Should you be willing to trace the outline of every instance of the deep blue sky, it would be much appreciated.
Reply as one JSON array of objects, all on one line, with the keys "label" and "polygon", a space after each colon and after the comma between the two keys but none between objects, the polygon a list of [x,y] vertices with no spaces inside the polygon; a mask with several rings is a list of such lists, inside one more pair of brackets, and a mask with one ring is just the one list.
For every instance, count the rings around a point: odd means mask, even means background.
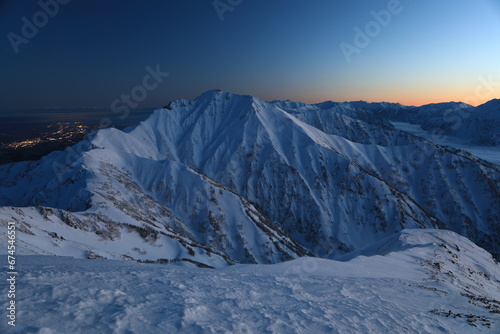
[{"label": "deep blue sky", "polygon": [[278,99],[301,100],[307,102],[359,100],[400,102],[406,104],[422,104],[441,101],[462,100],[482,102],[500,96],[500,85],[480,89],[480,76],[500,83],[500,3],[493,0],[401,0],[396,14],[391,14],[390,23],[376,31],[368,46],[358,48],[360,52],[351,54],[349,64],[340,46],[343,41],[354,46],[355,27],[365,28],[367,23],[374,20],[371,11],[387,10],[390,1],[366,0],[362,1],[342,0],[244,0],[230,12],[225,12],[222,22],[211,0],[188,0],[174,1],[156,0],[134,1],[127,0],[85,1],[73,0],[59,8],[59,13],[49,20],[27,44],[20,44],[16,55],[8,37],[10,31],[22,37],[23,16],[33,23],[33,15],[42,9],[36,1],[0,1],[0,110],[35,108],[79,108],[90,107],[109,108],[113,101],[142,83],[148,65],[171,74],[139,104],[140,108],[159,107],[176,98],[194,98],[209,89],[217,88],[238,93],[251,94],[267,100]]}]

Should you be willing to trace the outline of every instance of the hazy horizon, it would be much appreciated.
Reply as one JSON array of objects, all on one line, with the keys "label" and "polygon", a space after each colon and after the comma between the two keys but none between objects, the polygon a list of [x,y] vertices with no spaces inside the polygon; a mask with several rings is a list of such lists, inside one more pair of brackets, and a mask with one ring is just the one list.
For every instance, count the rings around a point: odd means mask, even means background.
[{"label": "hazy horizon", "polygon": [[[85,106],[81,107],[44,107],[20,109],[0,109],[0,116],[6,116],[4,115],[11,112],[18,113],[25,113],[34,112],[38,113],[49,112],[75,112],[79,111],[98,112],[110,112],[110,107],[106,107],[102,106],[98,107],[92,107]],[[263,99],[257,96],[253,96],[268,102],[279,100],[285,101],[287,100],[295,102],[300,102],[308,104],[319,104],[325,102],[343,103],[356,102],[379,103],[398,103],[405,106],[412,107],[421,107],[426,105],[444,103],[467,103],[463,101],[443,101],[426,103],[418,105],[412,105],[406,104],[396,101],[384,101],[350,100],[340,101],[328,100],[324,100],[312,102],[308,102],[289,98],[283,99]],[[132,109],[133,112],[142,112],[150,110],[160,109],[170,102],[176,100],[171,100],[157,106],[146,106],[136,109]],[[479,104],[470,104],[475,107],[487,103],[498,98],[494,97]],[[238,93],[234,93],[240,95],[250,95],[252,94]],[[193,100],[203,94],[201,93],[193,98]],[[182,100],[182,97],[178,98]]]}]

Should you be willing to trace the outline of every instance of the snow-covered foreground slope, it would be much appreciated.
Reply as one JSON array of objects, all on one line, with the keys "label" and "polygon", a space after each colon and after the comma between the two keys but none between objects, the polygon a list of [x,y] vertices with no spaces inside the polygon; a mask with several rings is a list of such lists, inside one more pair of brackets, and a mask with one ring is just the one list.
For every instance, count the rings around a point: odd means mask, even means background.
[{"label": "snow-covered foreground slope", "polygon": [[164,265],[105,260],[85,260],[62,257],[36,256],[21,256],[17,266],[19,272],[17,302],[18,315],[15,329],[7,328],[5,321],[0,322],[0,332],[6,333],[287,333],[500,333],[500,268],[488,253],[454,232],[434,230],[405,230],[400,233],[343,258],[339,261],[306,257],[275,265],[238,265],[215,270]]}]

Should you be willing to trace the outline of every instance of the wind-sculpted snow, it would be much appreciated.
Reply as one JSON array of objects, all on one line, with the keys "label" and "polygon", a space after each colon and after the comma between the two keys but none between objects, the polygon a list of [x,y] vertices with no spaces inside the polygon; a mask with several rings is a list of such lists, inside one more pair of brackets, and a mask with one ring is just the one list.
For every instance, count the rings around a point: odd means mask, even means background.
[{"label": "wind-sculpted snow", "polygon": [[[438,228],[449,229],[467,237],[496,255],[500,254],[500,167],[461,151],[435,145],[431,142],[397,130],[383,121],[375,122],[374,113],[396,112],[401,105],[356,103],[334,105],[340,112],[336,113],[327,103],[313,106],[285,101],[268,103],[255,98],[210,90],[194,101],[179,100],[160,110],[136,127],[121,131],[114,129],[100,130],[81,143],[63,152],[56,152],[36,162],[0,166],[0,216],[4,225],[9,220],[19,221],[27,234],[19,237],[28,252],[58,254],[72,248],[74,254],[153,261],[180,261],[217,267],[235,263],[276,263],[308,254],[326,257],[335,257],[366,246],[407,228]],[[56,212],[52,218],[45,218],[47,208]]]},{"label": "wind-sculpted snow", "polygon": [[24,256],[18,258],[19,282],[17,301],[19,312],[16,327],[7,329],[6,321],[0,322],[0,331],[11,333],[235,333],[497,333],[500,329],[500,268],[488,253],[466,239],[448,231],[426,230],[406,230],[338,261],[307,257],[274,265],[238,265],[214,270],[105,260],[88,260],[43,256]]}]

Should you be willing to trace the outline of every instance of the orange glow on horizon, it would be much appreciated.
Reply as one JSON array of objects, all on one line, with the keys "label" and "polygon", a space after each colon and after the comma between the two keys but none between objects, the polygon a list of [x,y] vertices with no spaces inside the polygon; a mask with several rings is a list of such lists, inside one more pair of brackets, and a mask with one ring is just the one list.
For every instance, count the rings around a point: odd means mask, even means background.
[{"label": "orange glow on horizon", "polygon": [[500,98],[500,91],[496,94],[488,94],[487,97],[480,97],[473,95],[442,94],[438,97],[436,93],[431,96],[400,95],[392,94],[391,97],[384,98],[383,96],[377,97],[369,95],[361,96],[363,95],[356,96],[355,94],[343,96],[336,94],[321,94],[305,96],[290,97],[289,100],[298,101],[310,104],[320,103],[325,101],[344,102],[358,101],[375,102],[373,103],[380,102],[399,103],[406,106],[417,106],[417,107],[429,104],[452,102],[463,102],[474,106],[478,106],[496,98]]}]

